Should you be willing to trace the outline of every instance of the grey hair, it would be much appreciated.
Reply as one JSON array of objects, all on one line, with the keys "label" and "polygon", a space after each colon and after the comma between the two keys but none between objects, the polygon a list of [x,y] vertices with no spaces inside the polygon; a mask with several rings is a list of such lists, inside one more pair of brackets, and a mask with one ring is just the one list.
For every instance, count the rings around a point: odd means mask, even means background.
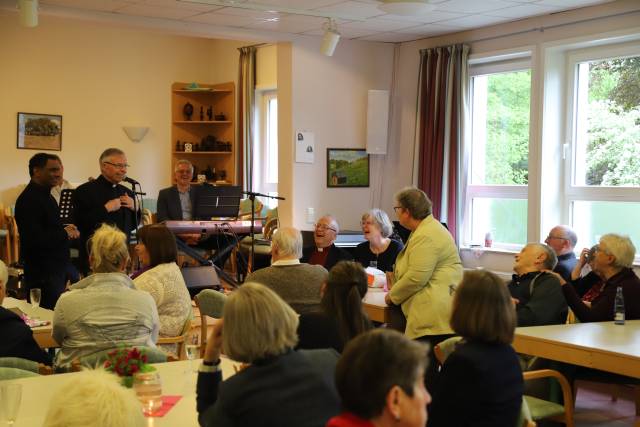
[{"label": "grey hair", "polygon": [[393,232],[393,225],[388,215],[384,211],[380,209],[375,208],[370,210],[362,215],[361,220],[363,221],[369,218],[373,220],[375,224],[381,231],[382,236],[386,238],[390,236]]},{"label": "grey hair", "polygon": [[1,259],[0,262],[0,286],[4,287],[6,291],[6,287],[8,279],[8,270],[6,265]]},{"label": "grey hair", "polygon": [[178,170],[178,166],[184,164],[189,166],[193,175],[194,171],[194,167],[192,163],[189,160],[185,159],[181,159],[177,160],[174,168],[174,172]]},{"label": "grey hair", "polygon": [[553,270],[557,264],[558,260],[555,251],[549,246],[547,244],[534,242],[536,243],[529,243],[528,245],[536,247],[541,251],[545,253],[546,257],[542,268],[549,270]]},{"label": "grey hair", "polygon": [[629,236],[610,233],[603,235],[600,239],[600,243],[604,243],[608,249],[605,252],[615,257],[614,266],[622,268],[629,268],[632,266],[635,257],[636,249]]},{"label": "grey hair", "polygon": [[99,160],[101,163],[105,161],[105,159],[109,158],[115,155],[119,155],[123,156],[126,154],[121,149],[115,148],[109,148],[105,150],[104,150],[100,156]]},{"label": "grey hair", "polygon": [[277,232],[273,234],[272,241],[272,245],[278,248],[279,255],[292,256],[296,258],[302,258],[302,250],[303,242],[301,233],[298,229],[291,227],[284,227],[277,230]]},{"label": "grey hair", "polygon": [[402,208],[406,209],[414,219],[421,220],[432,214],[432,202],[426,194],[426,193],[416,187],[406,187],[396,193],[395,198]]},{"label": "grey hair", "polygon": [[125,234],[116,227],[103,223],[94,233],[89,240],[91,260],[91,266],[94,273],[100,273],[119,272],[121,269],[121,265],[129,260],[129,254],[127,246]]},{"label": "grey hair", "polygon": [[557,228],[561,229],[565,239],[570,243],[572,250],[576,246],[578,239],[578,237],[576,233],[572,228],[567,225],[559,225],[553,228]]},{"label": "grey hair", "polygon": [[340,229],[337,221],[333,215],[329,214],[326,214],[322,216],[318,221],[324,218],[327,218],[329,221],[332,228],[335,228],[336,235],[339,234]]}]

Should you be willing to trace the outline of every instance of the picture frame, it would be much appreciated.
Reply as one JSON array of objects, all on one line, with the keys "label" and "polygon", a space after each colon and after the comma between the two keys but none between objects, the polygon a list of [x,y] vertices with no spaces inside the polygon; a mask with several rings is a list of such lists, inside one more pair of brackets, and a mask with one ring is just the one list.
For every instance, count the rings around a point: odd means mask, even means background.
[{"label": "picture frame", "polygon": [[369,156],[365,149],[333,148],[327,148],[327,188],[334,188],[361,187],[369,187],[370,177],[370,167]]},{"label": "picture frame", "polygon": [[62,147],[62,115],[56,115],[36,113],[17,112],[17,149],[27,149],[51,151],[61,151]]}]

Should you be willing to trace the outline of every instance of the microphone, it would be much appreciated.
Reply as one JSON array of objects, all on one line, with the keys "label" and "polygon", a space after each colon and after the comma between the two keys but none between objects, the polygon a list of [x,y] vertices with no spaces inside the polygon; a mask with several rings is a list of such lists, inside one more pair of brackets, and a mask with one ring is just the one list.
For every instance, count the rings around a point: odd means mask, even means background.
[{"label": "microphone", "polygon": [[124,178],[124,181],[129,183],[133,185],[139,185],[140,183],[136,180],[127,176],[127,177]]}]

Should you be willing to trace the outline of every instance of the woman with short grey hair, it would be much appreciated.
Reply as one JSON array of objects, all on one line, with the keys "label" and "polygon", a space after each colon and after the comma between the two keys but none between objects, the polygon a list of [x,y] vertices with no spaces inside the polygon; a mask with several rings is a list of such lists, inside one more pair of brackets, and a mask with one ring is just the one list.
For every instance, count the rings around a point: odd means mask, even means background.
[{"label": "woman with short grey hair", "polygon": [[364,236],[367,241],[359,244],[355,250],[355,260],[360,263],[363,267],[373,267],[385,272],[392,271],[398,254],[402,250],[403,246],[402,242],[390,238],[393,231],[393,225],[388,216],[385,212],[379,209],[372,209],[362,215],[361,220],[361,225]]},{"label": "woman with short grey hair", "polygon": [[606,234],[601,237],[595,251],[591,263],[592,271],[604,281],[599,295],[594,298],[589,304],[582,301],[574,286],[566,286],[568,282],[556,274],[562,286],[562,290],[569,306],[577,318],[582,322],[611,321],[614,317],[614,308],[617,289],[621,287],[625,305],[625,319],[640,319],[640,280],[631,268],[636,251],[635,247],[629,237],[616,234]]},{"label": "woman with short grey hair", "polygon": [[[333,378],[338,355],[333,349],[313,350],[292,350],[298,341],[297,333],[298,315],[273,291],[259,283],[245,283],[227,297],[221,321],[215,325],[208,341],[199,374],[197,388],[197,409],[201,426],[270,426],[293,427],[322,427],[333,416],[340,412],[339,400]],[[249,365],[223,382],[220,356],[222,349],[229,358]]]}]

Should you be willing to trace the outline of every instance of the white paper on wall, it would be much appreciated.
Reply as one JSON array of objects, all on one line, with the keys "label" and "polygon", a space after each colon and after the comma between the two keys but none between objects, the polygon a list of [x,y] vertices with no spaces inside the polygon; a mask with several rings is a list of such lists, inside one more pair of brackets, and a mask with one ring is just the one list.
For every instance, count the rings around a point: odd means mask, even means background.
[{"label": "white paper on wall", "polygon": [[295,161],[299,163],[314,163],[315,146],[314,145],[314,133],[305,131],[297,131],[295,134],[295,143],[296,151],[295,149],[296,156]]}]

